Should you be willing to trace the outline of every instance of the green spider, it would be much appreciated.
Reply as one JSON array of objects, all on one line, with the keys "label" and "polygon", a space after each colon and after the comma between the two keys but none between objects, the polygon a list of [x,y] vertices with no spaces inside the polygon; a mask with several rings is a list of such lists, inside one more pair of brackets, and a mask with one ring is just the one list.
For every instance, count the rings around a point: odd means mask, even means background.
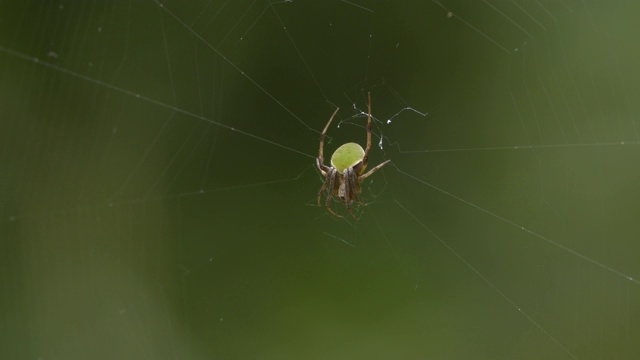
[{"label": "green spider", "polygon": [[371,96],[368,92],[368,111],[367,138],[366,149],[363,149],[359,144],[351,142],[342,145],[336,149],[331,158],[331,166],[326,166],[324,162],[323,149],[325,136],[328,129],[339,108],[336,109],[326,125],[320,136],[319,151],[319,155],[317,159],[317,166],[321,173],[325,178],[324,182],[318,193],[318,205],[321,206],[322,194],[327,189],[325,204],[326,209],[333,215],[339,218],[343,217],[331,209],[331,199],[336,196],[342,201],[351,215],[355,220],[356,216],[352,213],[351,204],[354,200],[359,204],[364,205],[357,195],[361,192],[360,184],[368,177],[388,163],[390,160],[384,161],[365,173],[367,165],[371,143],[372,122],[371,117]]}]

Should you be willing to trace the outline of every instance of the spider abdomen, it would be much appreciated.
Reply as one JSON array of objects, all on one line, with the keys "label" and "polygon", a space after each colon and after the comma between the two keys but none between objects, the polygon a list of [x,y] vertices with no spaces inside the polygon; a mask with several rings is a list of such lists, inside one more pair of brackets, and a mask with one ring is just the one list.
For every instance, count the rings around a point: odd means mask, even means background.
[{"label": "spider abdomen", "polygon": [[336,149],[331,158],[331,165],[342,174],[346,168],[354,167],[363,160],[365,153],[364,149],[357,143],[350,142],[342,145]]}]

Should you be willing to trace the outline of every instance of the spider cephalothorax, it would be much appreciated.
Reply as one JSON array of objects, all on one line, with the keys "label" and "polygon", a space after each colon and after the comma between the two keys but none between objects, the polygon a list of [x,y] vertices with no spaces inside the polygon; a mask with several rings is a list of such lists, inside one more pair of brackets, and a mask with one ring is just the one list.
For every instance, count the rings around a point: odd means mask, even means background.
[{"label": "spider cephalothorax", "polygon": [[323,151],[325,134],[339,109],[338,107],[330,118],[320,136],[319,153],[317,160],[318,169],[325,178],[324,182],[318,194],[318,205],[321,206],[322,195],[325,190],[327,191],[325,206],[328,211],[333,215],[337,217],[343,217],[331,209],[331,199],[336,195],[345,205],[350,214],[355,218],[351,208],[351,203],[355,201],[364,206],[358,195],[361,191],[360,183],[391,160],[384,161],[365,173],[366,170],[371,143],[372,121],[371,116],[371,97],[369,92],[368,97],[368,107],[367,138],[366,149],[363,149],[359,144],[350,142],[343,145],[336,149],[331,158],[331,166],[324,165]]}]

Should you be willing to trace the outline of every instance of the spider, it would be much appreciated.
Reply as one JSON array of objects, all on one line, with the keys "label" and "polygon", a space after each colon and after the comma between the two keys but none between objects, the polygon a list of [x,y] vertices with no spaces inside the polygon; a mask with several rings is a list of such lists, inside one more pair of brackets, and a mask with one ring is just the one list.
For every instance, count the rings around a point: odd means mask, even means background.
[{"label": "spider", "polygon": [[371,96],[368,92],[368,110],[367,137],[366,149],[363,149],[359,144],[351,142],[342,145],[336,149],[331,158],[331,166],[325,165],[323,152],[325,135],[333,119],[339,110],[339,108],[336,109],[330,118],[320,136],[319,149],[319,154],[317,160],[317,166],[321,173],[325,178],[324,182],[318,193],[318,205],[321,206],[323,192],[326,190],[326,194],[325,207],[331,214],[339,218],[343,218],[331,208],[331,200],[336,195],[345,205],[352,217],[356,219],[351,207],[352,202],[355,201],[364,206],[358,195],[361,191],[360,184],[368,177],[387,164],[390,160],[384,161],[365,173],[368,161],[371,144],[372,121],[371,118]]}]

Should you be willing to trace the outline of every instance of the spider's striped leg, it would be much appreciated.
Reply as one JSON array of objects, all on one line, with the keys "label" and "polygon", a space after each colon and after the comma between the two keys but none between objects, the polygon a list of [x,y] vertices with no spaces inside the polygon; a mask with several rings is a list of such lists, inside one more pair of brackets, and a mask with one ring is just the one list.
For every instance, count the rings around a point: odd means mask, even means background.
[{"label": "spider's striped leg", "polygon": [[327,172],[326,174],[322,174],[325,175],[325,180],[321,188],[318,193],[317,199],[318,203],[318,206],[321,206],[321,200],[323,192],[324,192],[328,185],[330,181],[330,177]]},{"label": "spider's striped leg", "polygon": [[387,160],[379,164],[373,168],[363,175],[359,177],[359,181],[362,181],[368,177],[381,168],[389,162],[392,160]]},{"label": "spider's striped leg", "polygon": [[323,176],[326,178],[328,173],[330,169],[330,167],[323,164],[321,158],[316,158],[316,163],[317,167]]},{"label": "spider's striped leg", "polygon": [[352,191],[352,198],[361,205],[365,205],[360,199],[358,195],[359,190],[360,190],[358,186],[357,173],[352,168],[351,173],[351,174],[348,179],[350,187],[351,187]]},{"label": "spider's striped leg", "polygon": [[345,205],[347,209],[353,218],[357,220],[357,219],[353,212],[351,208],[351,198],[355,193],[355,189],[352,189],[352,179],[355,174],[353,168],[347,168],[344,173],[343,177],[345,194],[344,192],[344,199]]},{"label": "spider's striped leg", "polygon": [[366,168],[368,163],[369,154],[371,147],[372,126],[371,107],[371,95],[369,91],[368,93],[368,115],[367,128],[366,126],[367,132],[367,141],[365,151],[363,158],[362,163],[363,168]]},{"label": "spider's striped leg", "polygon": [[328,169],[328,168],[324,163],[324,153],[323,155],[324,147],[324,139],[327,131],[333,119],[339,110],[339,108],[336,108],[336,109],[330,118],[325,127],[320,135],[319,148],[319,155],[317,159],[317,165],[321,172],[329,170]]},{"label": "spider's striped leg", "polygon": [[329,173],[329,178],[328,176],[329,182],[327,192],[327,198],[326,196],[325,206],[328,211],[333,215],[339,218],[342,218],[342,216],[334,212],[331,208],[331,201],[333,197],[333,192],[334,194],[336,184],[337,184],[335,180],[339,175],[338,171],[336,169],[332,168]]}]

